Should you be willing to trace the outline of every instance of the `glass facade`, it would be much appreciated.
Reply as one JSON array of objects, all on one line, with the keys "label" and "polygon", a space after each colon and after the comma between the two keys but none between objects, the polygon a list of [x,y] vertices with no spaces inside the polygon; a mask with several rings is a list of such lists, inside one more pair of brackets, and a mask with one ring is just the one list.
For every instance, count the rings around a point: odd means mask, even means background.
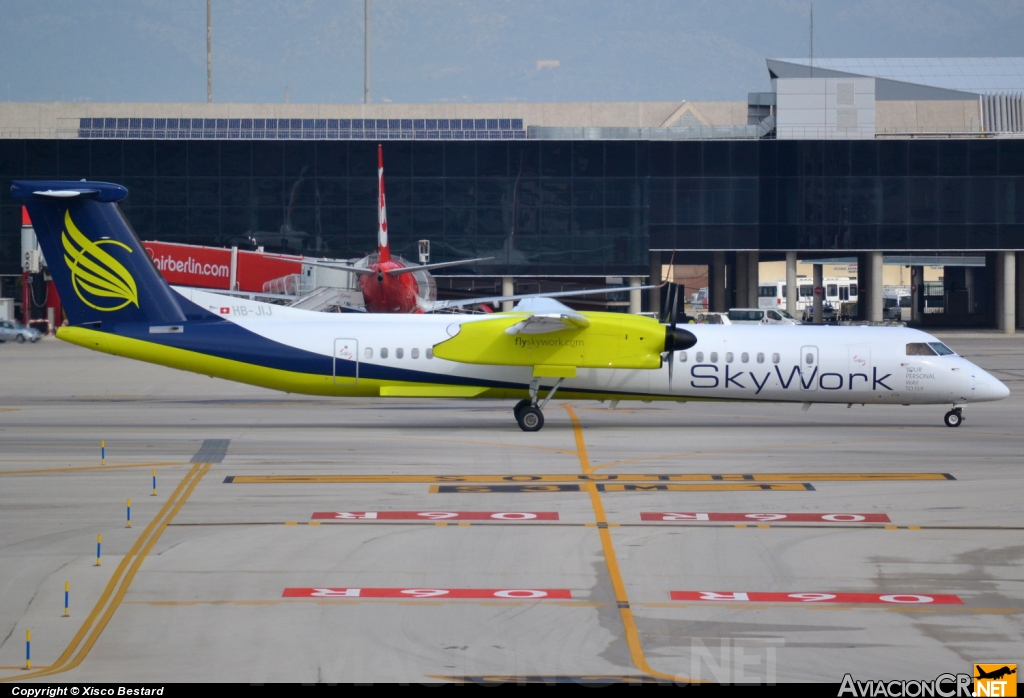
[{"label": "glass facade", "polygon": [[[1024,249],[1024,140],[965,139],[957,140],[797,141],[394,141],[384,143],[389,233],[395,253],[415,260],[417,239],[431,240],[432,261],[482,256],[496,257],[473,271],[498,275],[645,275],[649,267],[648,250],[875,250],[898,251]],[[364,141],[28,140],[0,140],[0,274],[20,271],[20,212],[8,189],[12,178],[93,179],[122,183],[132,192],[122,206],[141,238],[206,245],[261,245],[270,250],[349,258],[373,251],[376,239],[376,143]]]}]

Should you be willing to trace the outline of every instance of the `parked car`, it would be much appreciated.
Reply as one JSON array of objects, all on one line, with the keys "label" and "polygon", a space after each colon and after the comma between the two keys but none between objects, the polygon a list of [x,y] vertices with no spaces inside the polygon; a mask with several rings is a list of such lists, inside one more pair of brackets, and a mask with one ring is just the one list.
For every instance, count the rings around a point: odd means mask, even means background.
[{"label": "parked car", "polygon": [[698,313],[692,322],[695,324],[732,324],[727,314],[723,313],[718,313],[709,312],[705,313]]},{"label": "parked car", "polygon": [[800,323],[783,309],[749,308],[735,308],[729,310],[728,317],[732,324],[750,324],[793,325]]},{"label": "parked car", "polygon": [[8,341],[16,341],[20,343],[27,341],[34,343],[39,341],[42,335],[38,330],[24,326],[23,324],[17,321],[0,320],[0,343]]}]

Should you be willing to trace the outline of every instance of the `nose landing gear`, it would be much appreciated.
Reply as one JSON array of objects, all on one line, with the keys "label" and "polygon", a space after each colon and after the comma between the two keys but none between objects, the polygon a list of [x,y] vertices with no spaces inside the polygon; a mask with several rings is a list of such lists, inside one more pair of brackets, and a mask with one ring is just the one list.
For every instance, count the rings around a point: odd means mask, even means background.
[{"label": "nose landing gear", "polygon": [[519,427],[525,432],[537,432],[544,426],[544,418],[542,410],[557,391],[564,379],[558,378],[543,400],[538,404],[539,379],[534,377],[529,387],[530,399],[520,400],[515,406],[513,411]]},{"label": "nose landing gear", "polygon": [[958,407],[955,407],[944,415],[944,422],[947,427],[957,427],[961,425],[964,419],[962,412],[962,408]]}]

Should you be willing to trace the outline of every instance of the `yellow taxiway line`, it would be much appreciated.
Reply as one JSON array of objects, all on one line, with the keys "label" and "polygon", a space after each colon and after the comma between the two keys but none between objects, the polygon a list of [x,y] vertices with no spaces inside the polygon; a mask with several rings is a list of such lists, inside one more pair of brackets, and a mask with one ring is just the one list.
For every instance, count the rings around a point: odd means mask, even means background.
[{"label": "yellow taxiway line", "polygon": [[[611,536],[608,521],[598,489],[594,482],[588,481],[583,485],[590,498],[602,547],[603,554],[615,596],[616,603],[625,631],[627,645],[634,665],[638,670],[649,676],[675,682],[690,682],[693,681],[681,675],[672,675],[657,671],[648,664],[644,653],[638,628],[632,612]],[[562,404],[572,422],[577,449],[577,454],[583,474],[588,476],[593,473],[580,421],[572,406],[568,404]]]},{"label": "yellow taxiway line", "polygon": [[151,463],[135,463],[118,465],[72,466],[49,468],[17,470],[0,470],[0,476],[5,475],[28,474],[55,473],[61,473],[87,471],[119,469],[163,467],[189,465],[187,462],[153,462]]},{"label": "yellow taxiway line", "polygon": [[14,676],[0,678],[0,682],[17,681],[56,674],[75,668],[85,659],[123,599],[138,570],[167,526],[175,517],[211,466],[211,463],[196,463],[183,478],[167,501],[124,556],[93,609],[59,658],[47,668]]}]

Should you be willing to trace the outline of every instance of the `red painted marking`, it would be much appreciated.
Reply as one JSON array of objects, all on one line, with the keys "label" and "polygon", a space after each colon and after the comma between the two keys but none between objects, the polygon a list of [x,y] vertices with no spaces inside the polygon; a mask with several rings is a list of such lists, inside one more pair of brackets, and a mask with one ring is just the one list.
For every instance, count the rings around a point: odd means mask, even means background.
[{"label": "red painted marking", "polygon": [[424,598],[503,599],[572,599],[570,589],[464,589],[410,588],[367,588],[286,588],[281,596],[291,598]]},{"label": "red painted marking", "polygon": [[641,512],[641,520],[649,521],[698,522],[709,521],[736,522],[811,522],[846,523],[891,523],[887,514],[819,513],[755,513],[721,512]]},{"label": "red painted marking", "polygon": [[220,307],[220,314],[230,314],[230,307]]},{"label": "red painted marking", "polygon": [[672,600],[689,601],[762,602],[829,603],[911,605],[963,605],[962,600],[957,595],[939,594],[875,594],[853,593],[790,593],[768,592],[722,592],[700,591],[671,591],[670,596]]},{"label": "red painted marking", "polygon": [[314,512],[311,519],[322,519],[346,521],[359,520],[433,520],[437,521],[458,520],[534,521],[539,520],[559,520],[558,512],[455,512],[433,511],[382,511],[376,512],[354,511],[352,512]]}]

